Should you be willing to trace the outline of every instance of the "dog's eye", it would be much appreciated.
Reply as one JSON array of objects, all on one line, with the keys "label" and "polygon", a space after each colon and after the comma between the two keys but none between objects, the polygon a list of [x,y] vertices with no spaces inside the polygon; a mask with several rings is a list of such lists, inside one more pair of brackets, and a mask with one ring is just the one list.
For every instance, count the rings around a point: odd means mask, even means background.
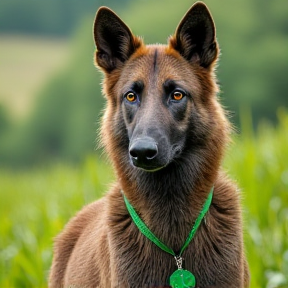
[{"label": "dog's eye", "polygon": [[172,99],[176,101],[180,101],[184,96],[184,94],[180,91],[174,91],[172,94]]},{"label": "dog's eye", "polygon": [[135,102],[137,98],[135,94],[132,92],[128,92],[125,96],[126,99],[130,102]]}]

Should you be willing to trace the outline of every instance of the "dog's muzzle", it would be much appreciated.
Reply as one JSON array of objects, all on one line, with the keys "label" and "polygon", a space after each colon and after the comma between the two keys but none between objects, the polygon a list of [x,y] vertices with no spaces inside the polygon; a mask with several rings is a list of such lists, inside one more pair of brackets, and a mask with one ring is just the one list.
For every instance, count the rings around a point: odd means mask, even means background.
[{"label": "dog's muzzle", "polygon": [[158,150],[158,146],[154,139],[149,137],[145,137],[141,138],[138,138],[134,140],[131,144],[129,148],[130,159],[132,160],[133,165],[139,168],[141,168],[148,171],[152,171],[157,170],[162,168],[160,164],[157,160]]}]

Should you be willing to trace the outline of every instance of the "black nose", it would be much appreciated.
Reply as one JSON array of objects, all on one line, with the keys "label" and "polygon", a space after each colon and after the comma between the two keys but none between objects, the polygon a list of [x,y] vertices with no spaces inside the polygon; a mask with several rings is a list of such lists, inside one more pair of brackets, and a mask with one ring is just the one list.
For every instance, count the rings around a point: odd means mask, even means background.
[{"label": "black nose", "polygon": [[137,139],[132,143],[129,149],[130,156],[132,157],[133,162],[143,163],[148,162],[154,158],[155,158],[158,153],[158,150],[157,145],[153,139],[148,137],[144,137],[146,138]]}]

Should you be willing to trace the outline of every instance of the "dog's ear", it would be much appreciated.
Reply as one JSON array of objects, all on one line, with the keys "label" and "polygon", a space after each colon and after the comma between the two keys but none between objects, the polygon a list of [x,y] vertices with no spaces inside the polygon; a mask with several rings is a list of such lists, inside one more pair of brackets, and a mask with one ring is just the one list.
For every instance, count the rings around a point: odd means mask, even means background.
[{"label": "dog's ear", "polygon": [[109,73],[116,68],[121,66],[133,53],[140,44],[139,39],[133,36],[129,28],[125,24],[113,11],[106,7],[100,7],[96,14],[96,17],[94,23],[94,38],[97,49],[96,56],[95,60],[99,66]]},{"label": "dog's ear", "polygon": [[218,54],[218,50],[215,35],[215,28],[213,20],[211,15],[206,5],[201,2],[196,2],[190,9],[183,18],[177,28],[174,36],[170,40],[170,45],[175,49],[188,61],[197,63],[204,68],[208,68],[216,59]]}]

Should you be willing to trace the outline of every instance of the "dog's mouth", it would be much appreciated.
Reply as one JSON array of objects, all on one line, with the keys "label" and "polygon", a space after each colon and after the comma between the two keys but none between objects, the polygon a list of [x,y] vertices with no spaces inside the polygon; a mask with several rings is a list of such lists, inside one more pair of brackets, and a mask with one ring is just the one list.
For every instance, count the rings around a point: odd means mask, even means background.
[{"label": "dog's mouth", "polygon": [[140,164],[132,160],[132,164],[133,166],[143,170],[147,172],[156,172],[166,167],[166,165],[161,166],[149,165]]}]

